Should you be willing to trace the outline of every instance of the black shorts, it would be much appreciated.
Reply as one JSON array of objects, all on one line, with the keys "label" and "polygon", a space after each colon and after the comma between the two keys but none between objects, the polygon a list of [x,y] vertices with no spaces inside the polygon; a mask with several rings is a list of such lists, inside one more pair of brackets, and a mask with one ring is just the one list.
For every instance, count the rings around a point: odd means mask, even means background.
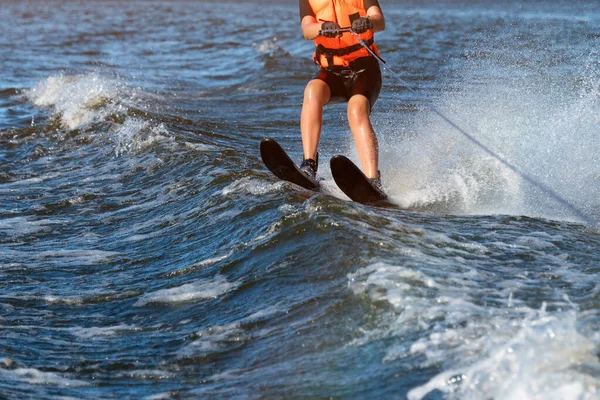
[{"label": "black shorts", "polygon": [[320,69],[314,79],[319,79],[325,82],[330,89],[331,93],[330,103],[347,102],[353,95],[360,94],[364,95],[369,101],[371,109],[378,98],[382,85],[382,76],[378,61],[374,57],[370,56],[357,59],[348,67],[334,67],[331,69]]}]

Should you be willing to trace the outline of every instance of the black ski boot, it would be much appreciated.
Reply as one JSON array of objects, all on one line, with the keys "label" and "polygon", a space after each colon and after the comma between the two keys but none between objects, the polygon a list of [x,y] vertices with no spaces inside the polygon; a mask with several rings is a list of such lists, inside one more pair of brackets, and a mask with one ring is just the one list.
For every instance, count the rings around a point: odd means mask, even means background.
[{"label": "black ski boot", "polygon": [[318,168],[318,154],[317,152],[316,159],[317,160],[309,159],[303,159],[302,163],[301,163],[299,168],[303,172],[309,177],[314,180],[316,179],[316,175]]}]

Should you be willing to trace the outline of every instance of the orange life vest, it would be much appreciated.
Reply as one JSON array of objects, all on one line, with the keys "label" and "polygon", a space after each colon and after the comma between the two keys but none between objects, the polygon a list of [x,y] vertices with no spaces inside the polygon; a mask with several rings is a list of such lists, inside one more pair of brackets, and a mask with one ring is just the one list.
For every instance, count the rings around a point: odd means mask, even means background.
[{"label": "orange life vest", "polygon": [[[316,50],[313,56],[316,64],[320,65],[323,69],[332,66],[342,66],[347,67],[353,61],[359,58],[370,56],[370,53],[365,49],[351,32],[344,32],[341,38],[327,38],[320,35],[314,41],[316,46]],[[309,0],[309,4],[315,14],[317,21],[322,22],[328,21],[337,22],[341,28],[351,27],[352,21],[357,18],[366,16],[366,12],[363,0]],[[374,51],[375,54],[380,55],[374,41],[374,36],[372,31],[368,30],[358,36]]]}]

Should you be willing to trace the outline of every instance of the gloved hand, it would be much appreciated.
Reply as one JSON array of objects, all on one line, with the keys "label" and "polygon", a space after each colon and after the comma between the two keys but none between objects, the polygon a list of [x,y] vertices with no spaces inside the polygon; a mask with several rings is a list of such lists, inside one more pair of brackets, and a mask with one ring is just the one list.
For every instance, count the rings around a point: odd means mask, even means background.
[{"label": "gloved hand", "polygon": [[342,32],[340,32],[340,27],[337,23],[329,21],[326,21],[322,23],[321,28],[321,34],[326,37],[329,38],[333,38],[340,37],[342,36]]},{"label": "gloved hand", "polygon": [[359,18],[354,20],[351,27],[353,32],[359,34],[363,33],[373,28],[373,24],[371,22],[368,17],[361,17]]}]

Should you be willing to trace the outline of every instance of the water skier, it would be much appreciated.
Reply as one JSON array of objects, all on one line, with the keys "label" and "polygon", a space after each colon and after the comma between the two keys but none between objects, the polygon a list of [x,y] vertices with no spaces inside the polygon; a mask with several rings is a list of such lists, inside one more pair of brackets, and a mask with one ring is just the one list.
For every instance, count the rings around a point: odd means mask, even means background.
[{"label": "water skier", "polygon": [[[330,102],[348,102],[347,112],[348,122],[353,135],[362,170],[371,183],[381,190],[381,176],[378,167],[378,142],[369,118],[371,110],[379,95],[382,84],[382,77],[378,62],[360,42],[357,37],[363,40],[375,54],[379,55],[374,39],[374,32],[382,31],[385,27],[384,16],[377,0],[299,0],[301,26],[304,38],[315,42],[316,50],[313,57],[320,69],[314,78],[306,85],[300,121],[304,158],[299,168],[314,180],[318,167],[318,145],[321,133],[323,113],[323,107]],[[352,32],[342,29],[351,27]]]}]

